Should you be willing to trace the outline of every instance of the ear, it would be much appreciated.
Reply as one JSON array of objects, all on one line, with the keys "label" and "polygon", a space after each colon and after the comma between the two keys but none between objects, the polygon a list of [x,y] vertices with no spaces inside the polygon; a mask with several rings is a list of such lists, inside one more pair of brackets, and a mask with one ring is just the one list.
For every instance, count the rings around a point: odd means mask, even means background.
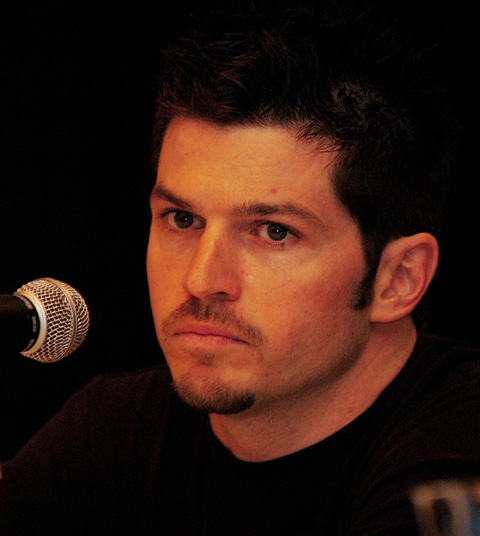
[{"label": "ear", "polygon": [[421,300],[428,288],[434,276],[438,264],[439,250],[438,243],[434,236],[428,233],[420,233],[407,237],[403,237],[393,241],[386,246],[382,254],[374,285],[374,298],[370,310],[370,322],[389,323],[409,315]]}]

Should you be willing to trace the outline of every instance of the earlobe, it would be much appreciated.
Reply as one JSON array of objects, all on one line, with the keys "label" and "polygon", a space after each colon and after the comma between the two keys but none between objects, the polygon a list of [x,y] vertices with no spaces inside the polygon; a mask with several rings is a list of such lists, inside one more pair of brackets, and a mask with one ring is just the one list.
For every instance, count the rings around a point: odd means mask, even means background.
[{"label": "earlobe", "polygon": [[420,233],[407,237],[403,237],[388,244],[384,249],[376,276],[374,291],[374,299],[370,309],[370,322],[386,323],[391,322],[407,316],[413,311],[426,292],[435,274],[438,262],[439,251],[437,239],[428,233]]}]

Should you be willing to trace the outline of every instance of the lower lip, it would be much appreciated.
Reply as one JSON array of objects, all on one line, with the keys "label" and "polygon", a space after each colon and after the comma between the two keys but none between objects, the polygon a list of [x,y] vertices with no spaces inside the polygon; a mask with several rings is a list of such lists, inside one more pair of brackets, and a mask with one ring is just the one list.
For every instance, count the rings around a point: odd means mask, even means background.
[{"label": "lower lip", "polygon": [[174,335],[184,343],[199,346],[220,347],[224,346],[237,345],[242,345],[247,344],[241,340],[230,338],[225,336],[212,334],[208,334],[206,335],[193,332],[184,332]]}]

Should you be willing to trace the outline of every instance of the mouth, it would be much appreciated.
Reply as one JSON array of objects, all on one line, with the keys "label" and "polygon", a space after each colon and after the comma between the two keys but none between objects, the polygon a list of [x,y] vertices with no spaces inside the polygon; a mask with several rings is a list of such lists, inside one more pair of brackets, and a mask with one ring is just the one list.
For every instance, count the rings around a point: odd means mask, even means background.
[{"label": "mouth", "polygon": [[176,327],[173,331],[173,336],[178,338],[187,343],[218,346],[233,344],[247,344],[246,341],[233,332],[227,329],[211,325],[194,323],[184,323]]}]

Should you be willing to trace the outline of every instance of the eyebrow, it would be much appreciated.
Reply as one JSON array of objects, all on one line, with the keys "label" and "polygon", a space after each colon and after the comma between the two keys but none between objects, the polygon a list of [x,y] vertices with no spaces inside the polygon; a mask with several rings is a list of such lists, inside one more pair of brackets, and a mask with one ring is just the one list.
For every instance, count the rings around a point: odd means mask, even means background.
[{"label": "eyebrow", "polygon": [[164,200],[172,203],[180,208],[192,211],[194,210],[194,206],[190,202],[183,198],[175,194],[158,182],[154,187],[150,195],[150,202],[157,200]]},{"label": "eyebrow", "polygon": [[[234,206],[232,211],[234,215],[239,217],[260,216],[283,215],[291,215],[299,218],[305,221],[317,224],[324,228],[327,227],[321,219],[314,213],[298,205],[291,203],[269,203],[250,201]],[[165,200],[183,209],[194,212],[196,207],[190,202],[174,193],[160,183],[157,183],[153,189],[150,197],[150,201],[157,200]]]},{"label": "eyebrow", "polygon": [[323,227],[325,227],[325,225],[317,215],[307,209],[292,203],[270,203],[248,202],[238,206],[234,207],[233,211],[236,216],[251,216],[291,215],[299,218],[303,220],[319,224]]}]

